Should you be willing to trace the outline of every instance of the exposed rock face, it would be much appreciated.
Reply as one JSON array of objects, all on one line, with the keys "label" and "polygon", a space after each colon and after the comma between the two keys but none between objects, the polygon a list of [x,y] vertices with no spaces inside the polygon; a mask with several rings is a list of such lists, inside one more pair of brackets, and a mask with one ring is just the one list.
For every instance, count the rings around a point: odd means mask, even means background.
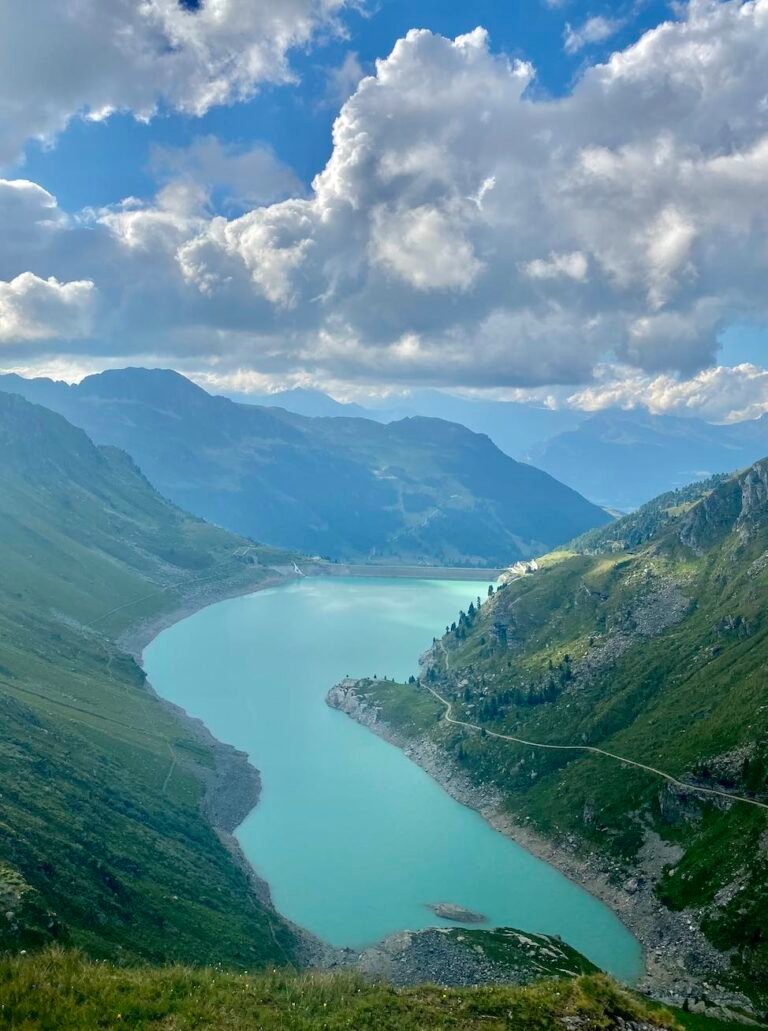
[{"label": "exposed rock face", "polygon": [[[741,790],[744,781],[745,769],[757,752],[757,746],[755,742],[746,742],[723,753],[706,759],[698,764],[695,770],[695,777],[697,781],[702,782],[708,785],[716,784],[726,788]],[[728,805],[727,801],[723,800],[723,804]]]},{"label": "exposed rock face", "polygon": [[703,555],[706,549],[714,543],[734,526],[741,512],[741,496],[735,484],[726,484],[720,491],[714,491],[695,506],[682,522],[679,533],[679,540],[698,554]]},{"label": "exposed rock face", "polygon": [[746,521],[755,515],[763,518],[768,504],[768,460],[763,460],[752,466],[744,475],[741,481],[741,509],[740,522]]},{"label": "exposed rock face", "polygon": [[701,797],[694,792],[687,792],[675,785],[667,783],[658,793],[659,809],[663,820],[673,826],[686,822],[690,823],[700,821],[703,815],[701,801]]},{"label": "exposed rock face", "polygon": [[46,906],[44,897],[28,883],[21,872],[5,862],[0,861],[0,953],[18,953],[23,946],[37,948],[67,934],[58,916]]},{"label": "exposed rock face", "polygon": [[683,520],[679,535],[680,541],[700,554],[710,545],[735,528],[742,542],[748,540],[755,526],[764,522],[768,503],[768,459],[758,462],[739,477],[723,485],[702,500]]},{"label": "exposed rock face", "polygon": [[345,713],[358,722],[366,726],[372,727],[378,721],[378,710],[367,702],[365,698],[359,695],[356,689],[359,682],[353,679],[345,679],[331,689],[326,696],[326,701],[329,706]]},{"label": "exposed rock face", "polygon": [[759,577],[768,567],[768,551],[766,551],[757,559],[752,563],[748,570],[748,576],[753,579]]}]

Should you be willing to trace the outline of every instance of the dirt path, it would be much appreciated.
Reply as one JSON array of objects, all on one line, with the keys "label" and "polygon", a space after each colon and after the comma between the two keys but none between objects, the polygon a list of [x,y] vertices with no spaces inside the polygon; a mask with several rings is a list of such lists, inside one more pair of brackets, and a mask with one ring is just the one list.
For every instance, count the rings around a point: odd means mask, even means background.
[{"label": "dirt path", "polygon": [[444,717],[448,723],[483,733],[490,737],[533,748],[558,751],[577,751],[596,754],[645,771],[689,792],[721,797],[731,801],[741,802],[768,811],[768,804],[739,795],[712,788],[701,787],[684,782],[661,770],[594,746],[582,745],[559,745],[536,742],[496,732],[465,721],[454,719],[451,714],[453,703],[444,698],[431,686],[424,684],[433,696],[446,707]]}]

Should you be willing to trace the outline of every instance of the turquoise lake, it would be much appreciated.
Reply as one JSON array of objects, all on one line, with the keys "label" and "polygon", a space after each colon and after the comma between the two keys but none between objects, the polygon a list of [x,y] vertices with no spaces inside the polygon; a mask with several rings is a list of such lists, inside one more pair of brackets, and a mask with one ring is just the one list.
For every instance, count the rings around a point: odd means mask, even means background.
[{"label": "turquoise lake", "polygon": [[317,577],[212,605],[161,633],[145,651],[145,668],[157,692],[203,720],[215,736],[247,752],[262,774],[263,792],[258,805],[236,834],[255,869],[269,883],[277,909],[333,945],[357,947],[402,929],[447,925],[426,908],[427,903],[452,902],[487,915],[490,925],[557,934],[615,976],[629,980],[642,973],[641,946],[609,909],[553,869],[489,827],[478,814],[454,801],[402,752],[325,704],[326,691],[343,676],[382,675],[403,679],[416,672],[419,654],[477,594],[485,595],[488,584],[456,581]]}]

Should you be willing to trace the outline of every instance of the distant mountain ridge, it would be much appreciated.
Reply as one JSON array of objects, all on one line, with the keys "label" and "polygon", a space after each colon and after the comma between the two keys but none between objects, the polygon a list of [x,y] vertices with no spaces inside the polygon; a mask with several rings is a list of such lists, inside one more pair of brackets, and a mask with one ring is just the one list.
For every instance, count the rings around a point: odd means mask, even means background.
[{"label": "distant mountain ridge", "polygon": [[229,392],[226,396],[237,402],[265,407],[277,407],[296,414],[311,417],[349,417],[366,418],[384,422],[391,421],[395,415],[387,409],[379,410],[354,403],[341,402],[319,390],[299,387],[270,393],[247,393]]},{"label": "distant mountain ridge", "polygon": [[532,449],[529,460],[599,504],[625,511],[635,508],[662,493],[682,487],[694,480],[734,471],[752,464],[768,452],[768,418],[726,425],[710,424],[700,419],[650,414],[641,410],[626,411],[608,410],[594,415],[575,428],[554,437]]},{"label": "distant mountain ridge", "polygon": [[598,505],[626,512],[663,493],[685,486],[693,480],[746,467],[768,452],[768,416],[725,425],[714,424],[697,417],[653,414],[640,407],[628,410],[613,408],[593,412],[460,397],[436,390],[418,390],[389,407],[384,403],[366,406],[342,404],[320,391],[297,389],[259,396],[259,404],[279,406],[308,415],[349,416],[358,415],[384,422],[416,415],[435,417],[460,423],[475,432],[486,433],[505,454],[543,469]]},{"label": "distant mountain ridge", "polygon": [[125,369],[88,377],[76,386],[12,377],[0,378],[0,389],[16,391],[61,413],[99,443],[116,445],[129,453],[156,488],[185,509],[229,529],[275,545],[343,560],[412,562],[442,565],[507,565],[611,520],[606,513],[544,472],[505,456],[487,437],[442,420],[414,417],[387,424],[354,418],[306,418],[281,409],[239,404],[210,394],[172,370]]},{"label": "distant mountain ridge", "polygon": [[523,403],[467,398],[436,390],[415,390],[411,394],[365,405],[340,402],[319,390],[296,388],[268,394],[229,394],[233,399],[253,404],[282,407],[294,413],[310,416],[339,416],[362,417],[386,423],[413,416],[431,417],[458,423],[475,432],[488,435],[503,452],[518,460],[525,459],[531,448],[560,433],[578,426],[589,414],[573,409],[555,409]]}]

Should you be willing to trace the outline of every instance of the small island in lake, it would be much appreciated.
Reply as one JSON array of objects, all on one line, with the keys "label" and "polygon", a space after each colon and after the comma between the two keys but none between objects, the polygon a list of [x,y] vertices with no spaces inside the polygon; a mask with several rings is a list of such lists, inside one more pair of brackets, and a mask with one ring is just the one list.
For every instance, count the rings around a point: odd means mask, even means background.
[{"label": "small island in lake", "polygon": [[479,924],[488,922],[486,916],[468,909],[456,904],[448,903],[438,903],[434,904],[427,904],[429,908],[439,917],[446,920],[468,924]]}]

